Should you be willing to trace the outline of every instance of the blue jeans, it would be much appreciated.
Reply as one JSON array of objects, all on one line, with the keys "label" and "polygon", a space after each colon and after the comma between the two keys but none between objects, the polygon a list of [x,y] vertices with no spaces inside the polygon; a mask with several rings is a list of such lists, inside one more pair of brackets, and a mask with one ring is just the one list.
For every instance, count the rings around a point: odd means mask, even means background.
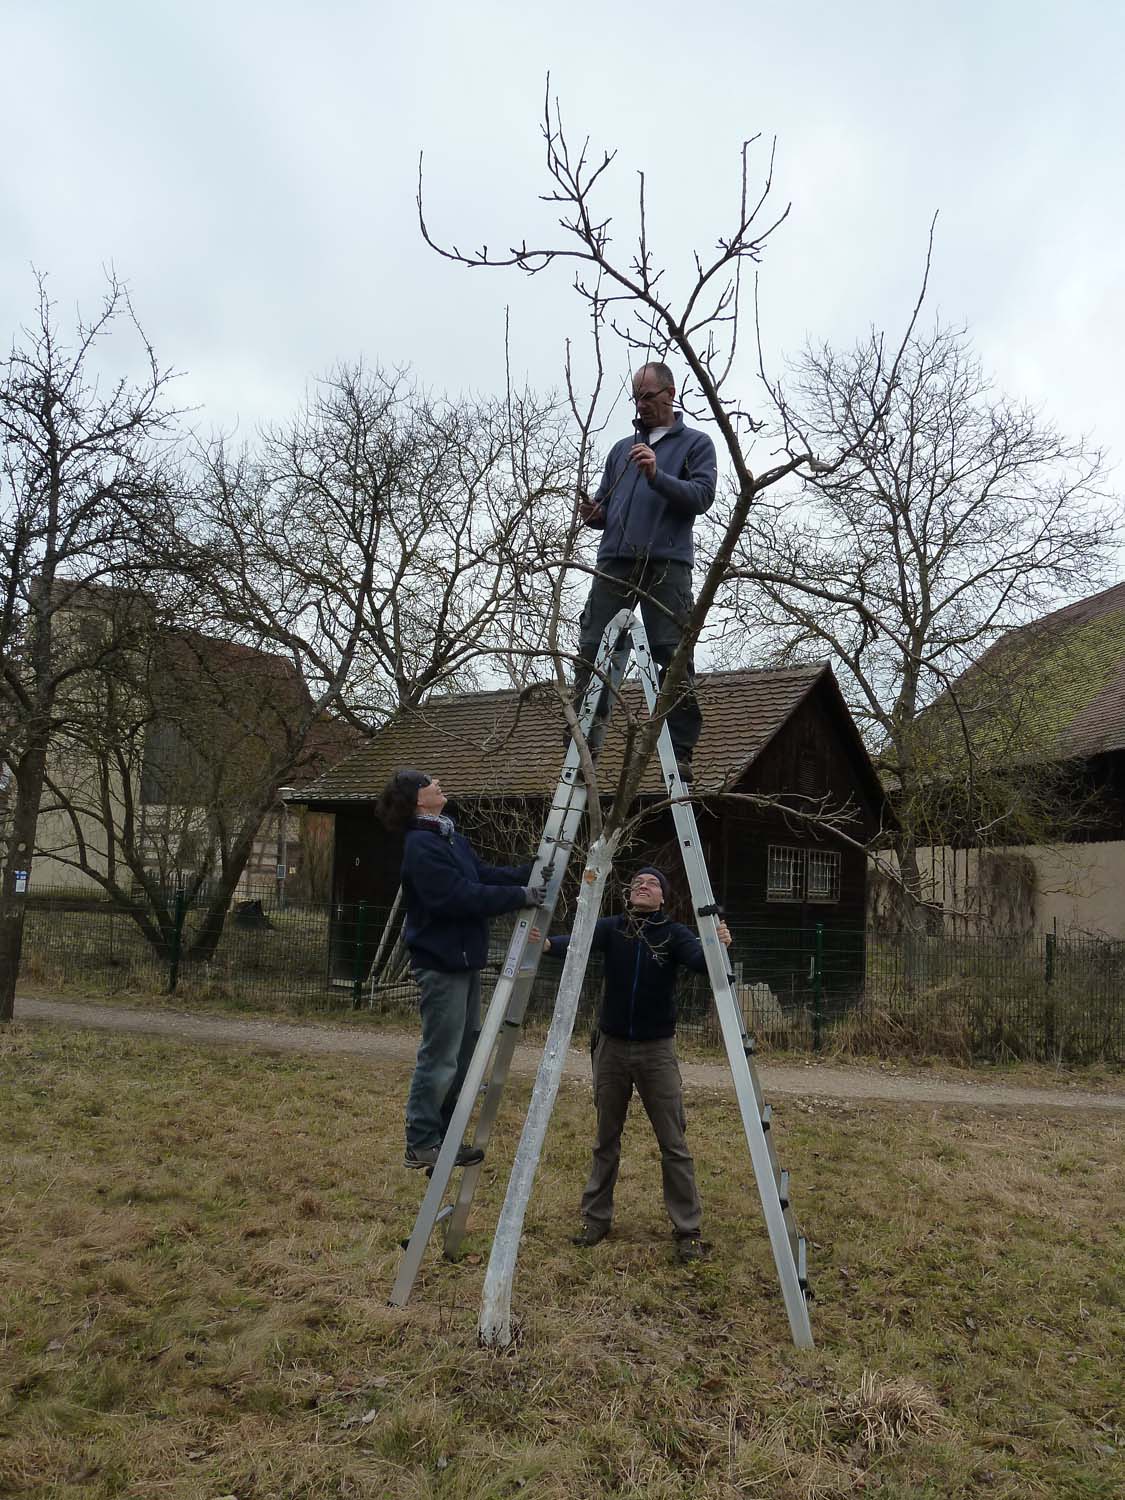
[{"label": "blue jeans", "polygon": [[[613,616],[622,608],[639,606],[660,681],[678,646],[686,619],[693,606],[690,563],[677,561],[609,559],[598,563],[599,572],[608,576],[594,576],[580,621],[578,655],[574,686],[575,706],[577,710],[591,677],[603,633]],[[685,681],[666,718],[674,750],[689,759],[702,730],[702,718],[695,692],[694,660],[689,656]],[[599,703],[599,718],[609,713],[608,703]]]},{"label": "blue jeans", "polygon": [[446,972],[417,968],[412,971],[419,985],[422,1034],[406,1108],[406,1146],[418,1149],[440,1145],[450,1121],[480,1030],[480,971]]}]

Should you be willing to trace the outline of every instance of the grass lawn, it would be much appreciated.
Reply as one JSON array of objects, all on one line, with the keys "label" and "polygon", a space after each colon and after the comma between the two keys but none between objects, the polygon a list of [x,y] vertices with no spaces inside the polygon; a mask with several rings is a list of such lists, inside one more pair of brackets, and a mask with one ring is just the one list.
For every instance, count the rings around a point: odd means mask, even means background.
[{"label": "grass lawn", "polygon": [[673,1263],[654,1147],[643,1115],[628,1129],[615,1235],[591,1252],[570,1247],[592,1123],[584,1090],[564,1086],[528,1219],[514,1304],[525,1325],[522,1345],[504,1356],[477,1349],[475,1331],[484,1263],[527,1088],[514,1087],[481,1185],[467,1260],[452,1266],[433,1253],[408,1310],[385,1302],[425,1181],[401,1168],[401,1116],[407,1073],[356,1058],[297,1058],[15,1023],[0,1038],[0,1496],[130,1496],[253,1500],[334,1497],[677,1497],[984,1496],[1119,1497],[1125,1490],[1125,1154],[1121,1122],[1111,1117],[774,1102],[779,1145],[810,1246],[815,1352],[793,1352],[733,1100],[724,1095],[689,1096],[689,1117],[712,1253],[699,1267]]}]

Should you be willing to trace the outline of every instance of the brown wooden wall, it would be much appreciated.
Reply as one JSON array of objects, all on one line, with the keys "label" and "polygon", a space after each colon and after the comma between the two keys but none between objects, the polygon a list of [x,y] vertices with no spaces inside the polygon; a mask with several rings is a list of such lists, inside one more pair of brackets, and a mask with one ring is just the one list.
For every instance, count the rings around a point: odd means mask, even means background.
[{"label": "brown wooden wall", "polygon": [[[743,967],[748,980],[764,979],[775,991],[790,990],[807,976],[818,925],[838,973],[830,988],[842,993],[862,984],[867,862],[864,851],[781,811],[712,797],[696,804],[697,825],[715,893],[733,929],[746,931]],[[848,725],[841,725],[839,704],[827,690],[816,690],[758,758],[738,790],[775,796],[797,792],[814,799],[826,794],[836,808],[851,800],[858,813],[852,832],[859,844],[876,832],[879,818],[867,767],[858,759]],[[337,807],[333,900],[339,904],[367,903],[373,908],[390,908],[398,886],[403,840],[387,835],[374,816],[373,803]],[[495,863],[521,863],[534,855],[547,804],[505,799],[467,800],[450,809],[482,858]],[[643,863],[654,863],[667,873],[671,885],[670,916],[691,923],[693,915],[670,809],[662,808],[643,821],[621,853],[606,899],[606,912],[621,910],[630,873]],[[767,892],[768,850],[771,844],[801,849],[832,849],[840,851],[839,899],[831,902],[770,900]],[[555,925],[568,923],[579,870],[572,868]]]}]

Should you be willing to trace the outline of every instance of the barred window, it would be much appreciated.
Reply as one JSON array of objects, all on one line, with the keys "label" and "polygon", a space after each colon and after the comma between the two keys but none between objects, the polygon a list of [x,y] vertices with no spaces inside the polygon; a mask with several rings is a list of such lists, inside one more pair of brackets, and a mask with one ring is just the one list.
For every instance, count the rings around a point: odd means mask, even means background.
[{"label": "barred window", "polygon": [[804,882],[804,850],[782,846],[768,846],[767,901],[791,901],[798,902],[802,899]]},{"label": "barred window", "polygon": [[807,856],[807,872],[806,889],[807,899],[811,902],[835,902],[839,900],[841,855],[838,851],[822,850],[809,850]]},{"label": "barred window", "polygon": [[768,846],[767,901],[831,903],[839,901],[841,857],[837,850],[807,850],[784,846]]}]

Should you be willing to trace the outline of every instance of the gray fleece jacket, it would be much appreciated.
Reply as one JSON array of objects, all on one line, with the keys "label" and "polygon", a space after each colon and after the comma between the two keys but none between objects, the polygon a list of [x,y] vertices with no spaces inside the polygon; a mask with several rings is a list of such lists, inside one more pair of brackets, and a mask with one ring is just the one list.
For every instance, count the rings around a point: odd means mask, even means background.
[{"label": "gray fleece jacket", "polygon": [[694,563],[692,528],[696,517],[710,508],[716,493],[717,467],[714,443],[705,433],[684,426],[682,414],[677,412],[674,424],[654,446],[657,472],[650,482],[628,456],[637,438],[634,434],[617,442],[611,450],[595,500],[602,507],[587,524],[604,532],[598,552],[598,563],[613,559],[634,560],[640,557]]}]

